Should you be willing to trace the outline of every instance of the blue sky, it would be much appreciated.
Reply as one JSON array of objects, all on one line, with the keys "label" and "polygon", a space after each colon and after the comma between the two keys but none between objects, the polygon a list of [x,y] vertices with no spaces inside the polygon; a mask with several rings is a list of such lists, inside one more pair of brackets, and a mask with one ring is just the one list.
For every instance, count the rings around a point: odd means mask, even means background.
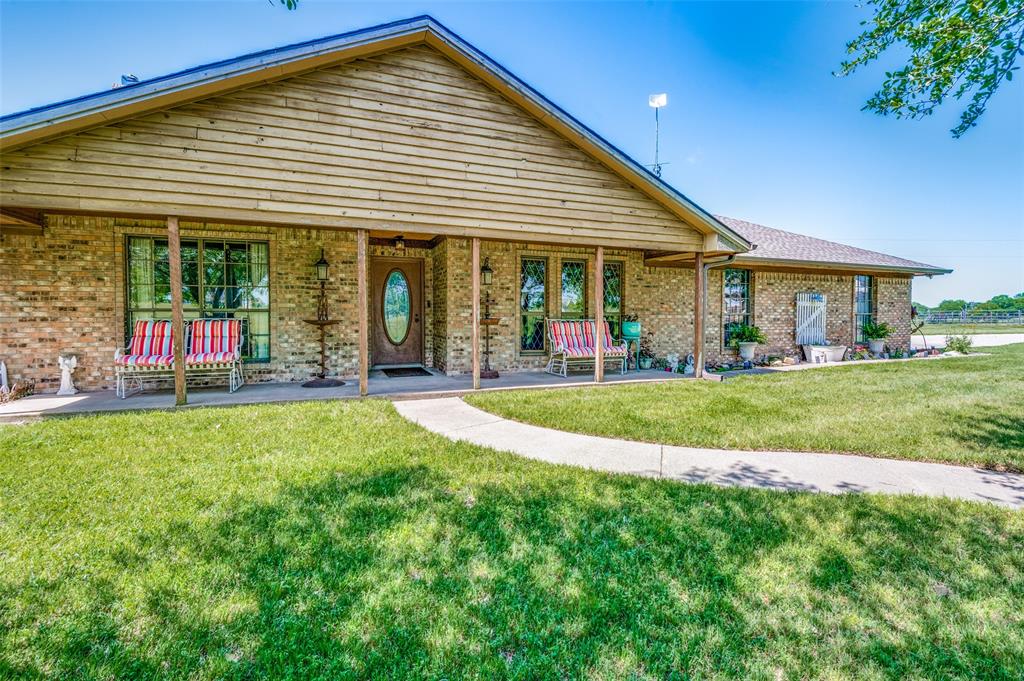
[{"label": "blue sky", "polygon": [[977,299],[1024,290],[1024,89],[1019,78],[997,93],[979,127],[959,141],[948,136],[959,110],[954,103],[928,121],[913,122],[887,119],[859,110],[894,60],[845,80],[831,76],[868,10],[849,3],[395,3],[336,3],[300,0],[300,10],[290,13],[263,0],[230,2],[0,2],[0,111],[5,113],[108,87],[127,71],[145,78],[221,58],[424,13],[430,13],[644,164],[653,157],[653,117],[647,94],[667,91],[670,105],[662,111],[662,155],[665,179],[710,211],[956,269],[953,275],[915,280],[914,299],[931,305],[950,297]]}]

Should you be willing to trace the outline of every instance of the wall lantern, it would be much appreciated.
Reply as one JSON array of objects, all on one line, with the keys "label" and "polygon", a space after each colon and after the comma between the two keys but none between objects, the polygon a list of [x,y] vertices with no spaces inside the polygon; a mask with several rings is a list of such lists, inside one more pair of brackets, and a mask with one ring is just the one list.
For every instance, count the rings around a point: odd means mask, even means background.
[{"label": "wall lantern", "polygon": [[401,235],[394,237],[394,248],[399,251],[404,250],[405,244],[404,237]]},{"label": "wall lantern", "polygon": [[320,285],[320,291],[317,306],[317,321],[328,321],[328,316],[327,297],[326,295],[325,286],[328,276],[329,263],[325,260],[323,249],[321,249],[321,255],[319,260],[315,264],[316,277]]},{"label": "wall lantern", "polygon": [[489,264],[489,258],[485,258],[484,264],[482,266],[480,271],[482,279],[482,283],[485,285],[491,285],[493,278],[493,270]]},{"label": "wall lantern", "polygon": [[317,280],[324,283],[328,278],[328,273],[329,263],[325,260],[323,248],[321,251],[321,255],[319,260],[315,263],[316,275]]}]

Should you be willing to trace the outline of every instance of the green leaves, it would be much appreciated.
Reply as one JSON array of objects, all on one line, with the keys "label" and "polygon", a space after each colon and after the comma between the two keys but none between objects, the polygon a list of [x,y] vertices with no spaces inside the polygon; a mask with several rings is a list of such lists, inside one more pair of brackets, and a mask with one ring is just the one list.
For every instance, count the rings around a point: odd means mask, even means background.
[{"label": "green leaves", "polygon": [[836,75],[845,76],[880,57],[889,48],[898,44],[911,50],[906,64],[902,69],[886,72],[882,85],[866,103],[863,109],[900,118],[920,119],[932,114],[948,98],[969,99],[958,124],[950,131],[956,139],[976,125],[992,97],[1004,80],[1012,80],[1016,58],[1024,52],[1024,0],[868,0],[876,9],[873,19],[861,23],[868,28],[846,45],[851,58],[842,63]]}]

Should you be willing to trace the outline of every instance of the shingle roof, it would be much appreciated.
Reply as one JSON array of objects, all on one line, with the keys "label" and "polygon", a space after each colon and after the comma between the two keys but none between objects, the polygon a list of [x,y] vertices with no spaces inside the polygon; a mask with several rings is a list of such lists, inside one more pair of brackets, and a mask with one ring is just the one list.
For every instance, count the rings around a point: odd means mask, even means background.
[{"label": "shingle roof", "polygon": [[833,265],[842,265],[925,274],[946,274],[951,270],[847,245],[765,226],[721,215],[715,217],[756,245],[755,249],[740,256],[743,261],[762,261]]}]

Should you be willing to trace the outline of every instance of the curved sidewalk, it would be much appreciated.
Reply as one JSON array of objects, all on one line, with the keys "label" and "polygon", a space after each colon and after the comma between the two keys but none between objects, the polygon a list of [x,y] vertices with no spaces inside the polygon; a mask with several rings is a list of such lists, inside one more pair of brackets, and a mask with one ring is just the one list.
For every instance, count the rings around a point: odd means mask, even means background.
[{"label": "curved sidewalk", "polygon": [[566,432],[515,422],[478,409],[455,397],[394,402],[399,414],[427,429],[447,437],[551,463],[570,465],[597,470],[719,485],[834,493],[855,492],[904,493],[990,502],[1014,508],[1024,508],[1024,476],[957,466],[826,453],[764,452],[695,448],[636,442]]}]

